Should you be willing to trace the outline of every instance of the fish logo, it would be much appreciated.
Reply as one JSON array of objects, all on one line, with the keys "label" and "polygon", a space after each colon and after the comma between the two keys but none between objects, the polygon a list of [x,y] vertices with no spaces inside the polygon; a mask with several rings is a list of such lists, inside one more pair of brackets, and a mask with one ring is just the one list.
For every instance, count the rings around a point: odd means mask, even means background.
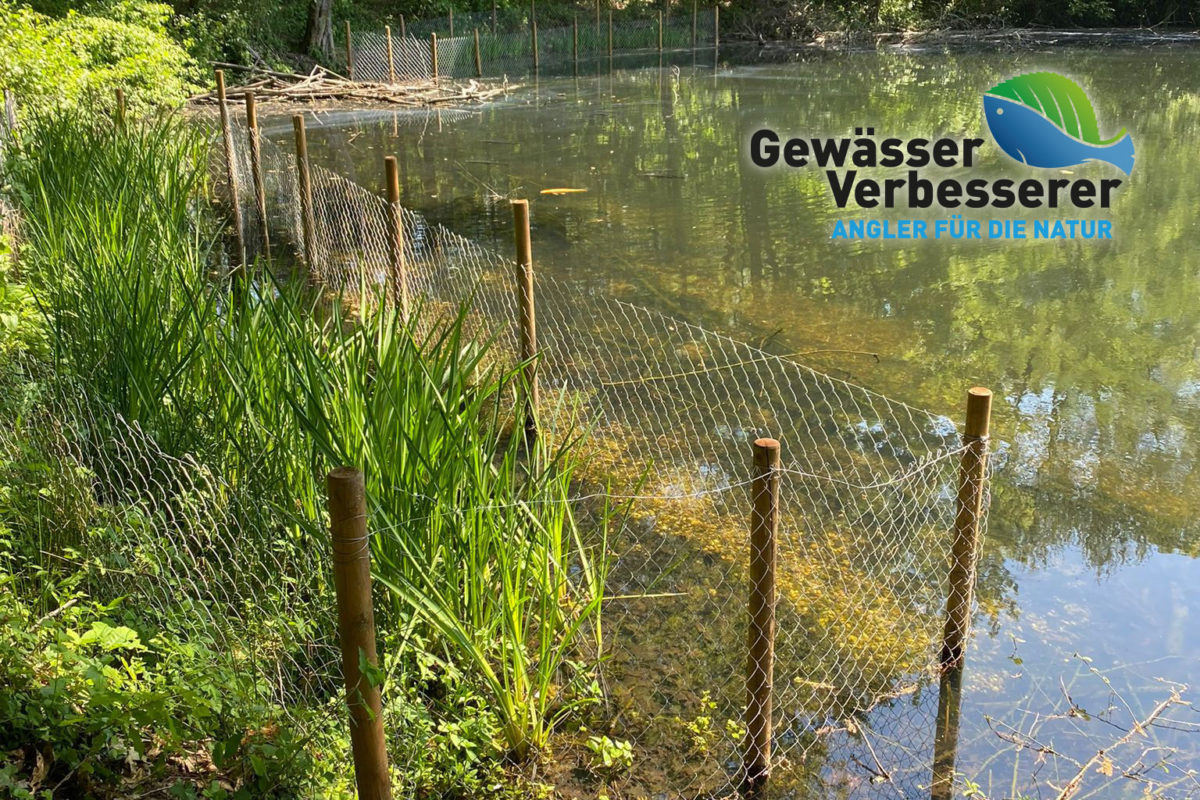
[{"label": "fish logo", "polygon": [[992,136],[1003,151],[1011,157],[1030,166],[1051,168],[1072,166],[1093,160],[1107,162],[1130,175],[1134,162],[1134,145],[1124,128],[1113,138],[1101,139],[1094,109],[1084,91],[1070,79],[1052,72],[1036,72],[1018,76],[992,87],[984,95],[985,117]]}]

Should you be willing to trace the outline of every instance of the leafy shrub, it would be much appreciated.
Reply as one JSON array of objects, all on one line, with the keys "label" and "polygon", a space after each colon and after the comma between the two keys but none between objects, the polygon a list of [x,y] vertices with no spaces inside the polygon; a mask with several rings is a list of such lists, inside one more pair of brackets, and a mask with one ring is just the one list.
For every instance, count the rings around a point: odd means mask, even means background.
[{"label": "leafy shrub", "polygon": [[0,85],[15,90],[23,107],[36,109],[60,103],[73,104],[95,99],[110,106],[115,88],[125,87],[131,108],[175,107],[193,91],[198,66],[181,43],[173,39],[169,25],[172,10],[167,5],[130,0],[103,8],[105,16],[67,10],[62,17],[54,18],[8,0],[0,0]]}]

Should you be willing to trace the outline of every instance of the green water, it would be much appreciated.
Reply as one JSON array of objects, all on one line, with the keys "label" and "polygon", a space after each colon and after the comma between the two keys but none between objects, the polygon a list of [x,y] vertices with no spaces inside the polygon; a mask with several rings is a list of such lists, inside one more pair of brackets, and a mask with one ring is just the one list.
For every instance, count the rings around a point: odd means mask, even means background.
[{"label": "green water", "polygon": [[[918,406],[959,418],[966,388],[979,383],[995,390],[996,476],[980,580],[981,609],[966,672],[958,769],[996,797],[1068,780],[1083,761],[1168,694],[1162,681],[1200,684],[1200,523],[1200,474],[1194,469],[1200,440],[1200,183],[1195,163],[1200,144],[1200,50],[1164,47],[989,53],[826,53],[773,64],[712,63],[711,53],[670,55],[662,67],[607,71],[607,63],[585,65],[585,76],[527,82],[503,102],[468,114],[332,116],[310,134],[317,161],[377,189],[383,154],[401,155],[403,203],[505,253],[511,248],[509,207],[489,196],[531,196],[538,267],[571,281],[619,287],[622,296],[751,342]],[[982,118],[981,93],[1012,74],[1046,68],[1072,76],[1089,92],[1106,136],[1125,126],[1134,138],[1138,162],[1108,212],[1060,215],[1112,219],[1112,241],[850,242],[829,239],[834,220],[868,215],[837,208],[818,169],[761,171],[746,158],[748,137],[762,125],[799,135],[848,135],[855,126],[873,125],[881,135],[983,137],[979,175],[1022,178],[1039,174],[1008,159],[991,141]],[[1170,711],[1177,723],[1112,754],[1116,773],[1165,759],[1171,766],[1144,779],[1176,781],[1163,796],[1191,797],[1200,787],[1178,770],[1200,767],[1200,713],[1184,706]],[[844,795],[871,794],[871,774],[831,754],[824,777]],[[1101,797],[1136,796],[1146,783],[1104,776],[1093,765],[1083,786]],[[1033,727],[1061,757],[1021,752],[998,734]],[[920,752],[929,732],[901,728],[886,734]],[[1068,177],[1125,177],[1106,164],[1073,167]],[[1091,717],[1039,718],[1067,710],[1066,693]],[[538,194],[553,187],[588,190],[560,196]],[[965,212],[985,220],[998,212]]]}]

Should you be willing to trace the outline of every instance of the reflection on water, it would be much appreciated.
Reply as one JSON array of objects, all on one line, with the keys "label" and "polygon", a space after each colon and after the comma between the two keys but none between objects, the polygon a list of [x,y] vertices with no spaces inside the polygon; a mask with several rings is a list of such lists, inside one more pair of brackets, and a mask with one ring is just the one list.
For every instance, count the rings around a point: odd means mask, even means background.
[{"label": "reflection on water", "polygon": [[[690,53],[677,66],[613,72],[522,86],[509,101],[483,110],[414,116],[384,113],[330,122],[309,134],[316,160],[369,186],[381,186],[383,155],[400,155],[404,204],[505,252],[511,244],[506,196],[533,197],[535,259],[561,279],[689,319],[919,406],[958,418],[964,387],[980,382],[996,391],[997,474],[981,579],[981,630],[964,675],[958,769],[999,797],[1021,790],[1030,779],[1063,780],[1013,741],[1037,715],[1063,711],[1064,696],[1093,714],[1113,705],[1113,724],[1148,711],[1166,692],[1154,677],[1200,684],[1200,615],[1188,613],[1200,598],[1197,576],[1200,421],[1200,278],[1197,274],[1200,192],[1193,164],[1200,138],[1200,52],[1179,48],[971,54],[822,54],[782,65],[694,64]],[[984,136],[980,94],[1006,76],[1046,68],[1072,76],[1089,92],[1105,130],[1127,127],[1137,144],[1137,166],[1114,202],[1112,242],[831,242],[828,233],[841,216],[817,170],[758,171],[743,155],[750,132],[764,125],[800,135],[843,135],[861,124],[895,136]],[[1069,716],[1054,737],[1055,751],[1077,759],[1114,740],[1113,729]],[[981,151],[982,176],[1025,174],[989,141]],[[1154,743],[1200,750],[1179,730],[1155,730]],[[1062,172],[1099,179],[1113,171],[1099,163]],[[588,190],[559,196],[539,194],[555,187]],[[933,692],[912,701],[937,707]]]}]

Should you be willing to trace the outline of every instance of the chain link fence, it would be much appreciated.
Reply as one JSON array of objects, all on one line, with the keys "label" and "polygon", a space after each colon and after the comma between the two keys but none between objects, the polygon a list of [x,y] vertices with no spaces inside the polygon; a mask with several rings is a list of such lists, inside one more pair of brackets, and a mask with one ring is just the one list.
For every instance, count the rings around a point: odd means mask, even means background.
[{"label": "chain link fence", "polygon": [[597,12],[538,12],[535,20],[528,12],[508,9],[497,15],[479,12],[409,23],[403,28],[351,33],[349,57],[353,59],[354,79],[379,83],[434,78],[434,40],[436,36],[436,76],[456,78],[521,75],[535,71],[568,72],[615,54],[712,46],[718,34],[717,11],[693,5],[691,12],[656,16],[639,9]]},{"label": "chain link fence", "polygon": [[[949,576],[956,557],[972,585],[978,537],[951,553],[956,528],[982,531],[986,506],[983,472],[966,481],[958,474],[973,453],[982,471],[984,440],[962,439],[954,420],[901,403],[699,326],[623,301],[601,277],[573,284],[538,273],[535,291],[543,435],[568,431],[582,417],[590,425],[584,483],[602,486],[611,498],[636,497],[629,525],[616,544],[605,613],[604,675],[606,735],[632,743],[633,765],[616,783],[623,796],[724,797],[742,785],[747,744],[747,676],[772,674],[771,796],[821,796],[835,786],[846,796],[914,796],[929,788],[947,597],[968,609],[972,598],[951,592]],[[326,168],[310,167],[313,216],[312,252],[305,252],[296,156],[288,141],[261,143],[271,237],[294,248],[310,277],[353,303],[376,298],[395,273],[386,200]],[[401,208],[403,266],[409,293],[422,302],[452,306],[470,298],[478,329],[496,335],[498,352],[520,353],[518,292],[514,260]],[[746,644],[752,553],[746,530],[752,507],[751,444],[768,435],[780,441],[776,586],[774,651],[771,664],[749,660]],[[553,778],[565,796],[589,796],[585,735],[564,733]],[[244,123],[235,116],[236,159],[247,231],[257,225]],[[979,506],[955,502],[964,484],[975,493]]]}]

